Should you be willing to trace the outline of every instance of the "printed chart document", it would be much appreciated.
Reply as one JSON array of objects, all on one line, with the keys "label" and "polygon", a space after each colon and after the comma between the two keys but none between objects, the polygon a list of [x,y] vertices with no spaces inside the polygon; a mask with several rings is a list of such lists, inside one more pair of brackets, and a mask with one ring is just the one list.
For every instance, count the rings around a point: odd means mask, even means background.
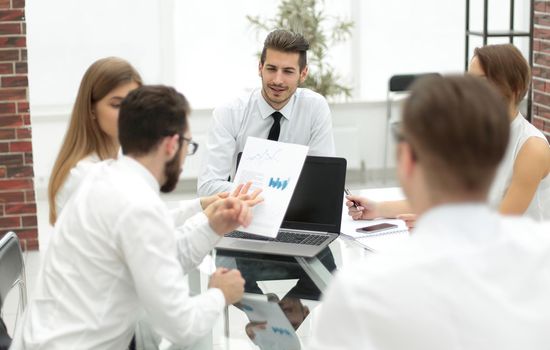
[{"label": "printed chart document", "polygon": [[234,183],[238,184],[252,182],[252,189],[259,188],[263,190],[261,195],[264,199],[263,203],[254,208],[253,218],[252,222],[247,228],[241,227],[241,231],[273,238],[276,237],[298,180],[309,148],[308,146],[284,143],[252,137],[248,137],[243,152],[235,178]]}]

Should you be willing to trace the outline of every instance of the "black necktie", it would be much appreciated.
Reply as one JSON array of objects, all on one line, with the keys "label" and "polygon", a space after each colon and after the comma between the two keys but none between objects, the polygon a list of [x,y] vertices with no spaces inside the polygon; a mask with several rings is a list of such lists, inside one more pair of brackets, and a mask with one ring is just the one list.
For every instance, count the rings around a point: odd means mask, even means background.
[{"label": "black necktie", "polygon": [[271,115],[273,118],[273,124],[269,132],[268,136],[268,140],[278,141],[280,132],[280,121],[283,115],[280,112],[276,111]]}]

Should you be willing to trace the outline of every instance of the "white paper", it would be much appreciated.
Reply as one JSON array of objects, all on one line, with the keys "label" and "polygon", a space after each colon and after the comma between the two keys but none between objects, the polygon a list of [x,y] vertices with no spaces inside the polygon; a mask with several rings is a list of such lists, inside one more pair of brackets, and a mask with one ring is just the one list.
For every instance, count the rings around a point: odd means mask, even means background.
[{"label": "white paper", "polygon": [[273,238],[276,237],[296,185],[308,151],[308,146],[278,142],[248,136],[235,178],[234,183],[239,184],[252,181],[252,188],[261,188],[264,202],[254,208],[252,223],[246,228],[242,227],[238,230]]}]

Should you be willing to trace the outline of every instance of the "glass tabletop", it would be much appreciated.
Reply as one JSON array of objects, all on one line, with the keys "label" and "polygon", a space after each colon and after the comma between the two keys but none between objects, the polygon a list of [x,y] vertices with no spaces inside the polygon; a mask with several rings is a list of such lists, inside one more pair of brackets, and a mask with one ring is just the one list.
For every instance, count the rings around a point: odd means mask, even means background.
[{"label": "glass tabletop", "polygon": [[245,295],[240,303],[228,307],[224,315],[223,334],[217,339],[213,339],[214,349],[285,349],[290,350],[304,348],[310,336],[311,326],[324,291],[335,271],[348,261],[360,259],[368,253],[363,248],[353,242],[341,237],[334,241],[314,258],[300,258],[220,250],[216,250],[214,254],[216,267],[238,268],[245,280]]}]

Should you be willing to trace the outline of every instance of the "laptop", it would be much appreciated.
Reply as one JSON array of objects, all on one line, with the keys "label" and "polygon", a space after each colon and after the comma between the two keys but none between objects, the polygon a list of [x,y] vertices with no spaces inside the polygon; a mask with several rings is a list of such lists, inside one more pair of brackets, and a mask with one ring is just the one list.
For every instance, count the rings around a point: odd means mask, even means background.
[{"label": "laptop", "polygon": [[[314,257],[339,236],[341,224],[346,170],[347,164],[345,158],[307,156],[301,173],[277,237],[271,238],[238,231],[234,231],[224,236],[216,246],[217,249],[280,255],[308,257]],[[237,161],[237,167],[240,160],[240,156]]]}]

